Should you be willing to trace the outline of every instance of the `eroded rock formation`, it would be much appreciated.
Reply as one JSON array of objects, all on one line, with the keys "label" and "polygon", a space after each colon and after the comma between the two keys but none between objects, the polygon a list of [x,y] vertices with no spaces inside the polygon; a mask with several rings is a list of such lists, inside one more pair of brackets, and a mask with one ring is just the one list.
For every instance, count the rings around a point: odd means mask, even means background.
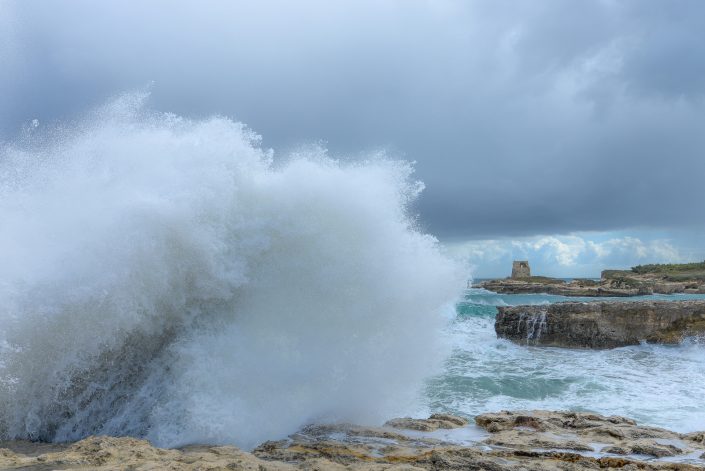
[{"label": "eroded rock formation", "polygon": [[705,299],[697,301],[668,301],[594,302],[587,303],[569,302],[544,305],[498,307],[495,325],[495,330],[498,336],[518,343],[551,346],[579,348],[611,348],[629,345],[635,345],[641,342],[658,343],[677,343],[687,336],[705,335]]}]

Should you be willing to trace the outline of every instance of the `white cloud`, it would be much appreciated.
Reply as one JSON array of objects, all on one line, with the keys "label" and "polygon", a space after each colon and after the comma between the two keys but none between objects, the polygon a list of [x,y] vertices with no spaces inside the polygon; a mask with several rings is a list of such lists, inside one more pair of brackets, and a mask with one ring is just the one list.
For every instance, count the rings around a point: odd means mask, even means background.
[{"label": "white cloud", "polygon": [[544,258],[554,261],[564,266],[571,266],[575,264],[576,260],[585,249],[586,243],[582,238],[575,236],[564,236],[560,238],[555,236],[549,236],[545,237],[541,237],[526,241],[512,241],[512,245],[519,248],[527,254],[536,253],[542,254]]},{"label": "white cloud", "polygon": [[603,234],[587,234],[553,235],[514,239],[497,239],[468,241],[449,245],[450,252],[456,256],[465,260],[475,276],[507,276],[513,259],[528,259],[535,274],[564,277],[581,276],[598,276],[601,270],[607,268],[627,268],[639,264],[685,262],[690,260],[681,253],[671,240],[646,236],[617,235]]},{"label": "white cloud", "polygon": [[595,254],[598,259],[607,260],[619,260],[623,259],[635,262],[648,262],[652,260],[662,262],[679,262],[686,261],[684,257],[674,245],[669,240],[659,239],[644,241],[635,237],[626,236],[621,238],[615,238],[599,243],[588,241],[589,248]]}]

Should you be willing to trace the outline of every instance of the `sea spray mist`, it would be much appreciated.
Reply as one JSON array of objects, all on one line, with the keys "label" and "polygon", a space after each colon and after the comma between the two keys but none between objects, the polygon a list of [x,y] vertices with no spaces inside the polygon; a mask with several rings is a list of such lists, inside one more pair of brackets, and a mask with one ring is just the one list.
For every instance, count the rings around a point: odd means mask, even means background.
[{"label": "sea spray mist", "polygon": [[407,208],[421,189],[407,163],[376,158],[368,162],[340,163],[319,150],[274,163],[272,153],[259,147],[259,137],[242,124],[220,117],[196,121],[144,110],[144,95],[124,95],[78,123],[55,129],[29,142],[4,145],[0,161],[0,437],[69,441],[93,434],[144,436],[165,447],[197,442],[233,443],[246,447],[290,433],[309,422],[345,420],[367,423],[404,411],[416,395],[420,382],[438,367],[441,349],[437,334],[446,321],[440,311],[452,303],[463,280],[458,266],[442,254],[435,239],[416,230]]}]

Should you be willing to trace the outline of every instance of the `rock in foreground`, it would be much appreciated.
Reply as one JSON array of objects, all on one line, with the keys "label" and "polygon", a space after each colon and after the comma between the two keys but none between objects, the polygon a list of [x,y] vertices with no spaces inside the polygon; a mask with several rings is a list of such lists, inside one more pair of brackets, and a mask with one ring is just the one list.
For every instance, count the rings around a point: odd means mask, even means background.
[{"label": "rock in foreground", "polygon": [[532,411],[528,412],[503,412],[479,415],[476,419],[477,426],[467,424],[465,419],[444,414],[426,419],[396,419],[388,423],[395,425],[378,428],[349,425],[331,425],[311,426],[285,440],[264,443],[250,453],[228,446],[196,446],[166,450],[153,447],[146,441],[129,438],[91,437],[73,444],[51,445],[22,442],[0,443],[0,469],[47,470],[53,469],[96,470],[130,469],[135,470],[345,470],[577,470],[600,469],[647,470],[688,470],[705,469],[705,433],[679,434],[663,429],[640,426],[630,419],[585,413]]},{"label": "rock in foreground", "polygon": [[705,299],[696,301],[646,301],[624,302],[596,302],[586,303],[570,302],[542,305],[499,307],[495,325],[496,336],[524,344],[577,348],[611,348],[638,344],[642,342],[671,344],[680,342],[684,337],[705,334]]}]

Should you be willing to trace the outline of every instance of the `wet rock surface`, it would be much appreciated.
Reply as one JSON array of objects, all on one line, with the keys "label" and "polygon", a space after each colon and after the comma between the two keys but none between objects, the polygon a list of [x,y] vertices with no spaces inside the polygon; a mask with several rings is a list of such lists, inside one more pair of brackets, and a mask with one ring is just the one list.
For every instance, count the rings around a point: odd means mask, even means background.
[{"label": "wet rock surface", "polygon": [[433,431],[439,429],[452,429],[463,426],[468,425],[468,420],[463,418],[447,414],[433,414],[427,419],[400,418],[391,420],[385,423],[385,426],[401,429],[407,429],[425,431]]},{"label": "wet rock surface", "polygon": [[638,344],[642,342],[672,344],[680,343],[684,337],[705,335],[705,300],[692,301],[663,301],[603,302],[583,303],[569,302],[546,305],[499,307],[494,326],[497,336],[523,344],[578,348],[611,348]]},{"label": "wet rock surface", "polygon": [[365,427],[353,425],[316,425],[307,427],[284,440],[265,442],[250,453],[230,446],[191,446],[180,449],[160,449],[141,439],[107,437],[91,437],[72,444],[52,445],[23,442],[0,442],[0,468],[31,470],[67,469],[196,470],[344,470],[577,470],[600,469],[645,470],[686,470],[705,469],[703,432],[681,434],[658,428],[642,426],[627,418],[584,413],[537,411],[516,411],[481,414],[472,425],[465,419],[444,414],[435,415],[427,419],[395,419],[380,427]]},{"label": "wet rock surface", "polygon": [[520,412],[502,412],[494,414],[484,414],[476,417],[477,422],[493,434],[484,443],[512,447],[526,446],[543,449],[587,451],[591,455],[601,454],[610,455],[630,455],[653,458],[675,457],[679,455],[698,453],[704,445],[697,440],[698,434],[679,434],[665,429],[638,425],[634,420],[618,416],[604,416],[587,413],[534,411],[528,413]]}]

